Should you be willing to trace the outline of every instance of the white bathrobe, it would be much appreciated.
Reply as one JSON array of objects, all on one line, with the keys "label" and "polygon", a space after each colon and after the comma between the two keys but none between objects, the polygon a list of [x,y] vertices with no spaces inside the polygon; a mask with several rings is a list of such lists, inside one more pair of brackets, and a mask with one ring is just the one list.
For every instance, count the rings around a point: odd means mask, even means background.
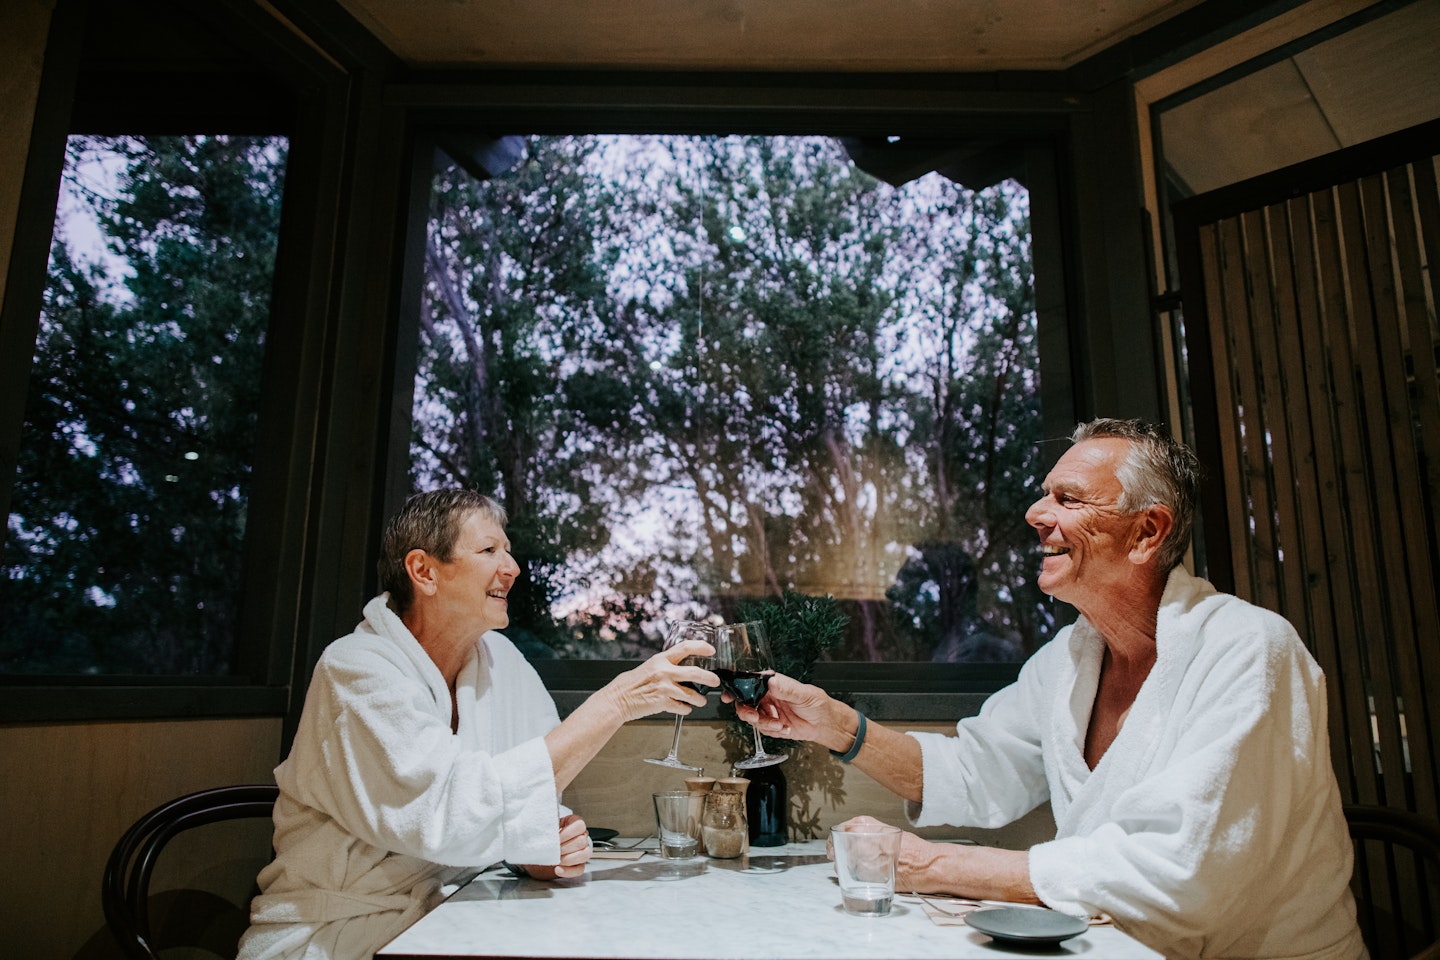
[{"label": "white bathrobe", "polygon": [[1051,800],[1058,837],[1030,849],[1030,880],[1048,906],[1075,914],[1109,914],[1119,927],[1170,958],[1344,958],[1365,957],[1349,886],[1353,854],[1329,753],[1324,677],[1288,621],[1227,594],[1177,567],[1169,577],[1156,622],[1157,659],[1120,732],[1092,773],[1082,754],[1105,644],[1083,617],[1030,658],[1014,684],[989,698],[979,715],[959,722],[956,736],[915,733],[923,753],[923,806],[907,810],[916,826],[944,824],[998,827]]},{"label": "white bathrobe", "polygon": [[443,898],[443,889],[502,859],[520,863],[558,863],[560,806],[544,735],[559,723],[554,703],[531,666],[508,640],[493,631],[480,638],[457,678],[458,732],[451,734],[451,698],[442,674],[381,596],[365,605],[365,620],[351,633],[328,646],[317,665],[291,752],[274,773],[281,792],[274,811],[276,859],[258,876],[262,894],[252,902],[251,926],[242,940],[239,960],[348,960],[366,958]]}]

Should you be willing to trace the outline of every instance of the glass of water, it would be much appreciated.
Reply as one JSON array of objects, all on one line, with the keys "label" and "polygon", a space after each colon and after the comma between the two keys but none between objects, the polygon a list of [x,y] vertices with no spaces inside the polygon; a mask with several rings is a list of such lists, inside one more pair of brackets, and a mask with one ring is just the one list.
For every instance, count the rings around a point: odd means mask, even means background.
[{"label": "glass of water", "polygon": [[694,792],[686,790],[673,790],[652,794],[660,843],[659,854],[663,859],[688,859],[698,855],[701,832],[701,818],[705,796],[704,792]]}]

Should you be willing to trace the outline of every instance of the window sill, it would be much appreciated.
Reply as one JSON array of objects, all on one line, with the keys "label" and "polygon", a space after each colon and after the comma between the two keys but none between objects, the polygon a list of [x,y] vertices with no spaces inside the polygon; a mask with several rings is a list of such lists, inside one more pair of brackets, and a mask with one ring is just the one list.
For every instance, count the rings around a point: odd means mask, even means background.
[{"label": "window sill", "polygon": [[[988,696],[1015,680],[1021,664],[940,664],[918,663],[886,664],[854,663],[817,663],[814,681],[833,695],[854,705],[872,719],[883,721],[952,721],[975,714]],[[636,665],[635,661],[539,661],[534,664],[564,717],[618,673]],[[719,719],[719,698],[712,698],[688,716],[697,720]]]}]

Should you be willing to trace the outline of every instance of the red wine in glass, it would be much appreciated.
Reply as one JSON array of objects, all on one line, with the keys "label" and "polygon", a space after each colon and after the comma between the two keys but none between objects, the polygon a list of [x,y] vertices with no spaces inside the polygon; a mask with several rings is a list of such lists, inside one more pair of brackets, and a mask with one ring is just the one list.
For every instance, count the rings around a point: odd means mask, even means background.
[{"label": "red wine in glass", "polygon": [[720,677],[722,688],[739,702],[747,706],[756,707],[764,697],[768,687],[769,675],[758,671],[742,671],[723,668],[718,668],[713,671]]},{"label": "red wine in glass", "polygon": [[[738,624],[725,624],[715,628],[713,643],[716,649],[712,669],[720,679],[722,688],[741,704],[755,708],[764,698],[774,668],[764,626],[757,621]],[[787,754],[773,754],[766,752],[758,728],[751,724],[754,750],[751,756],[733,765],[738,769],[749,769],[777,764],[789,758]]]}]

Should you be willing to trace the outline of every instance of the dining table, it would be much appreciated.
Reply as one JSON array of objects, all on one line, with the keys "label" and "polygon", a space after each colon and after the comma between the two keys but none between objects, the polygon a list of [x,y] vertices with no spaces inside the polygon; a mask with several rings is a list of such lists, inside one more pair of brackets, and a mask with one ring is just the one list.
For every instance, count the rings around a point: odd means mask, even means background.
[{"label": "dining table", "polygon": [[887,916],[869,917],[846,914],[824,839],[755,848],[737,859],[660,859],[651,841],[618,841],[614,852],[599,851],[580,878],[541,881],[496,868],[480,873],[376,953],[377,960],[410,960],[444,958],[533,958],[581,960],[945,960],[1037,956],[1129,960],[1162,956],[1108,923],[1093,923],[1079,935],[1055,944],[997,940],[964,923],[963,914],[972,907],[952,899],[898,893]]}]

